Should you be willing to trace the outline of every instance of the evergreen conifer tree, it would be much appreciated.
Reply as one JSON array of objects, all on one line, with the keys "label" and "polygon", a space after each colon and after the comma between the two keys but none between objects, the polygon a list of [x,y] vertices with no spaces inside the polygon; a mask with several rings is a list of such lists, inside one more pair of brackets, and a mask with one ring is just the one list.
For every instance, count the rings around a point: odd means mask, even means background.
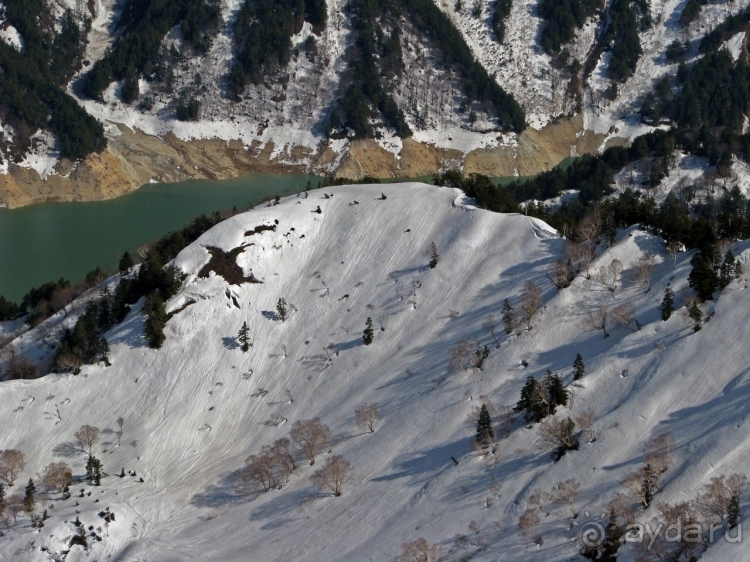
[{"label": "evergreen conifer tree", "polygon": [[242,352],[247,352],[250,346],[249,331],[246,321],[244,321],[243,324],[238,333],[238,340],[241,346]]},{"label": "evergreen conifer tree", "polygon": [[735,276],[736,260],[731,250],[728,250],[723,263],[720,269],[719,280],[719,288],[723,289],[727,287]]},{"label": "evergreen conifer tree", "polygon": [[573,364],[574,374],[574,380],[580,380],[585,374],[585,366],[582,357],[580,353],[578,353],[575,359]]},{"label": "evergreen conifer tree", "polygon": [[120,260],[118,268],[120,273],[127,273],[134,265],[133,259],[128,251],[125,251],[123,255]]},{"label": "evergreen conifer tree", "polygon": [[660,306],[662,320],[666,321],[670,318],[673,311],[674,303],[674,293],[672,289],[670,284],[668,283],[664,291],[664,296]]},{"label": "evergreen conifer tree", "polygon": [[370,345],[373,341],[374,336],[373,323],[371,317],[368,317],[366,321],[366,327],[363,333],[363,340],[365,345]]},{"label": "evergreen conifer tree", "polygon": [[278,300],[276,307],[276,310],[278,315],[282,322],[286,321],[287,315],[287,303],[283,297]]},{"label": "evergreen conifer tree", "polygon": [[495,433],[492,424],[491,417],[486,405],[484,403],[481,408],[476,431],[476,441],[482,448],[486,448],[495,440]]},{"label": "evergreen conifer tree", "polygon": [[703,314],[698,305],[697,301],[693,301],[688,311],[689,318],[694,321],[693,329],[695,333],[701,329],[701,323],[703,316]]},{"label": "evergreen conifer tree", "polygon": [[158,349],[163,345],[165,338],[163,330],[167,320],[167,315],[164,301],[158,292],[152,292],[146,298],[146,302],[144,306],[144,312],[147,316],[145,324],[145,333],[150,347]]},{"label": "evergreen conifer tree", "polygon": [[694,289],[703,300],[712,300],[718,284],[717,276],[713,266],[713,263],[709,256],[705,256],[703,251],[691,257],[691,264],[693,268],[690,273],[688,279],[690,287]]},{"label": "evergreen conifer tree", "polygon": [[554,414],[557,406],[564,406],[568,404],[568,392],[564,387],[563,381],[559,375],[548,370],[545,378],[547,379],[548,397],[550,414]]},{"label": "evergreen conifer tree", "polygon": [[502,314],[505,332],[507,334],[511,334],[515,327],[515,315],[513,307],[510,304],[508,299],[506,298],[503,304]]},{"label": "evergreen conifer tree", "polygon": [[534,395],[536,394],[539,383],[533,376],[529,376],[524,386],[521,391],[521,395],[514,410],[515,412],[519,413],[523,412],[526,421],[537,421],[534,409]]},{"label": "evergreen conifer tree", "polygon": [[25,489],[24,504],[24,509],[27,514],[32,514],[34,510],[35,502],[34,496],[36,491],[35,486],[32,479],[30,479]]},{"label": "evergreen conifer tree", "polygon": [[429,264],[430,268],[435,268],[439,261],[439,257],[436,245],[433,241],[430,245],[429,250],[430,256],[430,260]]},{"label": "evergreen conifer tree", "polygon": [[642,492],[642,504],[644,508],[648,508],[653,498],[653,474],[651,466],[648,463],[643,469]]},{"label": "evergreen conifer tree", "polygon": [[731,497],[728,509],[728,525],[729,529],[734,529],[739,523],[741,518],[741,514],[740,499],[738,494],[733,493]]},{"label": "evergreen conifer tree", "polygon": [[86,466],[86,474],[88,479],[96,486],[100,486],[101,474],[101,462],[92,455],[88,459]]},{"label": "evergreen conifer tree", "polygon": [[4,505],[4,499],[6,494],[4,485],[1,482],[0,485],[0,506]]}]

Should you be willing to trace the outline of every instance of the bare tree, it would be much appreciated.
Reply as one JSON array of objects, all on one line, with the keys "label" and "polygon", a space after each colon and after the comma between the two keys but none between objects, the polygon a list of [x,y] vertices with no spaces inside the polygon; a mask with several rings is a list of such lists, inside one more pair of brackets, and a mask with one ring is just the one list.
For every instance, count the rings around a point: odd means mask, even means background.
[{"label": "bare tree", "polygon": [[483,329],[490,333],[495,343],[497,349],[500,347],[500,343],[495,333],[496,325],[496,321],[495,317],[490,313],[487,318],[483,324]]},{"label": "bare tree", "polygon": [[330,490],[336,496],[342,496],[342,487],[350,477],[351,465],[342,455],[334,455],[327,458],[323,467],[318,470],[312,475],[312,479],[319,488]]},{"label": "bare tree", "polygon": [[676,241],[672,241],[667,244],[667,250],[673,262],[673,270],[676,265],[676,260],[679,254],[681,248],[681,244]]},{"label": "bare tree", "polygon": [[309,494],[303,498],[300,502],[298,509],[305,517],[305,519],[309,519],[310,515],[309,516],[308,510],[312,505],[315,502],[316,496],[315,494]]},{"label": "bare tree", "polygon": [[624,519],[628,525],[634,525],[637,520],[639,512],[631,497],[628,495],[617,492],[607,505],[608,510],[617,517]]},{"label": "bare tree", "polygon": [[378,406],[374,403],[370,404],[364,403],[355,410],[355,417],[357,425],[362,429],[368,429],[372,434],[374,431],[374,423],[377,418]]},{"label": "bare tree", "polygon": [[25,468],[25,457],[24,453],[16,449],[8,449],[0,451],[0,475],[8,486],[13,486],[16,476]]},{"label": "bare tree", "polygon": [[25,507],[24,496],[18,492],[7,497],[4,502],[7,510],[13,519],[14,524],[17,524],[17,518],[19,514],[23,511]]},{"label": "bare tree", "polygon": [[575,422],[568,417],[558,416],[548,419],[541,423],[539,429],[540,444],[544,449],[557,448],[565,450],[573,448],[576,444],[574,436]]},{"label": "bare tree", "polygon": [[708,518],[713,522],[719,523],[730,513],[730,507],[733,499],[738,502],[744,490],[747,480],[747,476],[740,474],[733,474],[728,477],[723,475],[713,477],[708,483],[704,485],[703,490],[697,499],[697,505],[699,510]]},{"label": "bare tree", "polygon": [[437,562],[440,558],[442,553],[439,545],[430,545],[424,538],[420,538],[412,542],[402,544],[402,553],[394,558],[392,562]]},{"label": "bare tree", "polygon": [[574,519],[577,515],[575,509],[575,502],[578,491],[580,488],[580,483],[574,478],[559,482],[553,490],[553,494],[556,501],[566,504],[569,508]]},{"label": "bare tree", "polygon": [[531,330],[533,326],[531,323],[534,316],[538,311],[542,304],[542,299],[541,292],[535,284],[531,281],[526,281],[521,297],[521,308],[526,315],[527,330]]},{"label": "bare tree", "polygon": [[667,471],[670,465],[671,461],[670,457],[675,448],[674,440],[671,433],[664,433],[650,439],[644,444],[643,450],[644,460],[652,469],[657,474],[662,474]]},{"label": "bare tree", "polygon": [[696,560],[693,555],[696,551],[705,547],[702,541],[689,539],[691,527],[694,531],[702,522],[699,511],[693,502],[680,502],[675,504],[659,503],[658,510],[666,523],[666,527],[670,529],[669,534],[670,539],[665,541],[665,537],[658,536],[653,547],[655,551],[660,553],[660,558],[666,560]]},{"label": "bare tree", "polygon": [[479,342],[470,340],[467,338],[463,338],[450,350],[451,360],[449,364],[449,371],[467,370],[471,368],[482,369],[483,363],[489,354],[489,350],[485,347],[483,348]]},{"label": "bare tree", "polygon": [[519,528],[521,535],[531,539],[538,545],[542,545],[542,538],[538,535],[537,531],[540,521],[540,520],[537,510],[533,509],[528,509],[523,512],[519,518]]},{"label": "bare tree", "polygon": [[238,475],[238,488],[241,490],[247,490],[259,485],[266,491],[275,488],[279,486],[279,481],[275,471],[274,459],[265,451],[259,455],[252,455],[246,460],[246,464]]},{"label": "bare tree", "polygon": [[631,278],[637,283],[641,284],[648,293],[651,289],[651,279],[654,271],[655,263],[653,256],[645,255],[630,264],[631,270]]},{"label": "bare tree", "polygon": [[545,507],[552,498],[550,494],[538,488],[533,490],[531,494],[528,499],[529,504],[532,505],[540,511],[546,511]]},{"label": "bare tree", "polygon": [[290,437],[300,448],[302,453],[309,461],[310,465],[314,465],[317,449],[320,444],[328,444],[331,434],[330,430],[327,426],[322,424],[319,418],[315,418],[310,420],[299,420],[294,423],[290,432]]},{"label": "bare tree", "polygon": [[583,329],[588,332],[591,331],[602,330],[605,338],[610,335],[607,329],[611,314],[609,308],[604,304],[600,304],[594,309],[588,311],[583,321]]},{"label": "bare tree", "polygon": [[98,427],[88,425],[84,425],[79,428],[74,435],[82,448],[87,447],[89,456],[91,456],[93,447],[98,443],[100,430]]},{"label": "bare tree", "polygon": [[635,314],[633,305],[628,302],[624,302],[616,306],[612,309],[611,314],[616,326],[629,329],[632,331],[637,331],[632,326]]},{"label": "bare tree", "polygon": [[591,408],[586,408],[574,418],[575,423],[587,434],[591,443],[596,442],[596,430],[594,426],[595,416],[595,411]]},{"label": "bare tree", "polygon": [[622,270],[622,262],[618,259],[614,258],[608,266],[600,266],[597,276],[597,280],[608,289],[613,292],[618,288],[619,280],[619,275]]},{"label": "bare tree", "polygon": [[575,277],[575,266],[571,260],[557,259],[550,267],[550,271],[546,274],[554,286],[558,289],[568,288]]},{"label": "bare tree", "polygon": [[53,462],[48,465],[45,470],[42,481],[48,487],[60,491],[65,496],[72,481],[72,469],[64,462]]},{"label": "bare tree", "polygon": [[296,464],[293,456],[291,453],[291,441],[287,438],[279,438],[264,452],[270,456],[274,465],[280,469],[285,479],[285,483],[289,481],[289,477],[296,468]]}]

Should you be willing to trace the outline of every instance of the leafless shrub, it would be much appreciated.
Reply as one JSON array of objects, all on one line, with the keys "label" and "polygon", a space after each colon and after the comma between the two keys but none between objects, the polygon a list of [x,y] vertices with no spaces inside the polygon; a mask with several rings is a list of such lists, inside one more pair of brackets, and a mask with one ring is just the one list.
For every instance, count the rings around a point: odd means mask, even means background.
[{"label": "leafless shrub", "polygon": [[575,277],[575,267],[573,263],[570,259],[558,259],[552,264],[551,264],[547,275],[553,285],[558,289],[568,288]]},{"label": "leafless shrub", "polygon": [[482,347],[478,341],[472,341],[467,338],[463,338],[450,350],[451,360],[449,364],[449,371],[455,371],[464,370],[472,368],[481,369],[484,361],[489,353],[487,349]]},{"label": "leafless shrub", "polygon": [[607,505],[608,510],[616,516],[624,520],[628,525],[632,525],[636,523],[638,515],[638,510],[632,498],[628,495],[617,492]]},{"label": "leafless shrub", "polygon": [[329,490],[337,497],[342,495],[342,487],[350,477],[351,465],[342,455],[334,455],[327,458],[323,467],[318,470],[312,475],[312,479],[318,487],[325,490]]},{"label": "leafless shrub", "polygon": [[532,540],[538,545],[542,545],[542,539],[537,532],[540,520],[537,510],[533,509],[528,509],[523,512],[519,518],[519,528],[521,535]]},{"label": "leafless shrub", "polygon": [[631,279],[635,282],[643,286],[646,292],[651,291],[651,280],[655,265],[655,259],[649,255],[645,255],[630,264],[631,270]]},{"label": "leafless shrub", "polygon": [[[695,560],[694,555],[699,550],[703,550],[704,546],[701,535],[701,527],[702,522],[700,513],[692,502],[680,502],[675,504],[662,503],[658,505],[658,510],[670,530],[667,537],[658,536],[653,546],[654,550],[660,553],[667,560]],[[674,540],[675,536],[679,540]]]},{"label": "leafless shrub", "polygon": [[98,443],[100,430],[98,427],[87,425],[83,425],[78,429],[74,435],[76,439],[82,447],[87,447],[89,456],[91,456],[93,447]]},{"label": "leafless shrub", "polygon": [[291,453],[291,441],[287,438],[278,438],[270,447],[266,452],[271,458],[274,466],[278,468],[284,476],[285,482],[289,482],[289,477],[296,468],[296,464],[293,456]]},{"label": "leafless shrub", "polygon": [[527,281],[524,285],[524,289],[521,296],[521,308],[525,315],[527,326],[527,330],[531,330],[533,326],[531,323],[533,318],[540,308],[542,304],[542,297],[540,289],[531,281]]},{"label": "leafless shrub", "polygon": [[53,462],[48,465],[45,470],[42,481],[48,487],[60,491],[64,496],[67,492],[68,488],[72,481],[72,469],[64,462]]},{"label": "leafless shrub", "polygon": [[82,359],[76,355],[71,353],[65,352],[56,357],[55,361],[55,365],[58,371],[65,372],[72,372],[77,373],[84,364]]},{"label": "leafless shrub", "polygon": [[531,494],[528,499],[529,504],[530,504],[541,511],[546,511],[545,507],[549,502],[552,498],[549,493],[537,488],[538,489],[533,490]]},{"label": "leafless shrub", "polygon": [[496,348],[500,348],[500,343],[495,333],[495,330],[497,325],[495,317],[491,314],[489,314],[482,327],[486,331],[491,335],[496,346]]},{"label": "leafless shrub", "polygon": [[663,474],[668,470],[671,461],[670,457],[675,448],[674,440],[671,433],[664,433],[650,439],[644,444],[643,453],[646,464],[649,465],[656,474]]},{"label": "leafless shrub", "polygon": [[649,506],[655,489],[659,491],[658,481],[659,475],[647,464],[642,467],[630,471],[625,475],[621,481],[622,486],[645,508]]},{"label": "leafless shrub", "polygon": [[619,280],[619,275],[623,268],[621,260],[613,259],[608,266],[600,266],[597,275],[597,280],[608,289],[613,292],[618,288]]},{"label": "leafless shrub", "polygon": [[329,428],[321,422],[319,418],[315,418],[310,420],[299,420],[294,423],[290,432],[291,439],[299,446],[302,453],[309,461],[310,465],[314,464],[318,446],[322,444],[328,445],[331,433]]},{"label": "leafless shrub", "polygon": [[437,545],[430,545],[424,538],[420,538],[412,542],[402,544],[402,553],[394,558],[392,562],[437,562],[441,556],[441,548]]},{"label": "leafless shrub", "polygon": [[450,319],[454,319],[458,317],[460,314],[461,313],[457,310],[453,309],[449,309],[449,313],[448,315]]},{"label": "leafless shrub", "polygon": [[0,476],[5,481],[8,486],[13,486],[16,476],[25,468],[25,457],[24,453],[16,449],[9,449],[0,451]]},{"label": "leafless shrub", "polygon": [[540,424],[539,429],[540,445],[546,450],[552,448],[559,448],[567,450],[575,447],[576,443],[574,436],[575,422],[568,417],[557,416],[548,419]]},{"label": "leafless shrub", "polygon": [[[5,367],[4,372],[5,377],[9,379],[22,380],[28,380],[37,378],[39,374],[38,367],[27,357],[19,354],[11,353],[10,358]],[[10,347],[12,351],[12,343]]]},{"label": "leafless shrub", "polygon": [[586,408],[573,419],[578,427],[587,434],[591,443],[596,442],[596,430],[594,426],[595,416],[595,411],[591,408]]},{"label": "leafless shrub", "polygon": [[505,438],[509,437],[510,435],[513,419],[513,412],[511,407],[507,406],[501,406],[497,413],[498,436]]},{"label": "leafless shrub", "polygon": [[275,488],[279,486],[279,481],[276,473],[273,458],[266,452],[259,455],[252,455],[246,460],[246,464],[238,475],[238,488],[241,490],[251,490],[259,485],[266,491]]},{"label": "leafless shrub", "polygon": [[357,425],[362,429],[368,429],[372,434],[374,431],[374,423],[377,418],[378,407],[376,403],[368,404],[364,403],[355,410],[355,417]]},{"label": "leafless shrub", "polygon": [[556,501],[563,503],[568,506],[571,511],[572,516],[575,518],[578,514],[575,510],[575,502],[580,485],[580,483],[574,478],[559,482],[553,490],[553,495]]}]

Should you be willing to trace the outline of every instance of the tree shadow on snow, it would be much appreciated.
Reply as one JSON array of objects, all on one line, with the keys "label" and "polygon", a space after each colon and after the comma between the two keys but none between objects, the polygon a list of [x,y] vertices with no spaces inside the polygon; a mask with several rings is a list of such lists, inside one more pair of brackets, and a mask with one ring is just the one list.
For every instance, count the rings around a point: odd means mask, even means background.
[{"label": "tree shadow on snow", "polygon": [[298,511],[299,507],[304,499],[310,495],[310,489],[297,491],[288,493],[279,494],[279,490],[272,490],[264,493],[270,495],[270,499],[254,510],[250,516],[250,521],[259,521],[272,519],[260,528],[262,529],[269,529],[278,527],[305,518],[301,513],[296,517],[292,517],[292,512]]},{"label": "tree shadow on snow", "polygon": [[234,350],[240,348],[236,337],[232,336],[222,337],[222,343],[225,348],[229,350]]},{"label": "tree shadow on snow", "polygon": [[276,312],[272,311],[264,311],[266,310],[262,311],[262,316],[267,319],[274,321],[276,321],[280,320],[280,318]]},{"label": "tree shadow on snow", "polygon": [[74,442],[64,442],[58,444],[53,447],[52,451],[55,456],[60,457],[71,458],[79,456],[85,454]]},{"label": "tree shadow on snow", "polygon": [[459,458],[469,452],[469,444],[468,439],[463,439],[431,449],[418,452],[410,456],[403,460],[399,461],[395,471],[390,474],[371,479],[377,482],[395,480],[400,478],[413,477],[422,474],[435,472],[456,466],[451,457]]},{"label": "tree shadow on snow", "polygon": [[259,494],[256,492],[242,492],[238,491],[236,486],[238,475],[240,471],[239,469],[223,475],[217,484],[210,484],[202,491],[195,494],[190,500],[190,504],[196,507],[207,507],[214,508],[242,502],[246,502],[254,500]]}]

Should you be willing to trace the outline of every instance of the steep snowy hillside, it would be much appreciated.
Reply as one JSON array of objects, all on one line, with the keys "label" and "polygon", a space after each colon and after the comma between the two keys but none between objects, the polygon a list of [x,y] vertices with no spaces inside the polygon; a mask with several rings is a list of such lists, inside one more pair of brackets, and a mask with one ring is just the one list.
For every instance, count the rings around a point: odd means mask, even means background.
[{"label": "steep snowy hillside", "polygon": [[[444,560],[578,560],[581,531],[606,527],[606,504],[621,490],[620,479],[643,464],[642,447],[650,438],[670,433],[675,445],[649,510],[636,512],[643,523],[658,515],[657,504],[693,499],[712,476],[748,473],[748,375],[744,345],[750,335],[746,280],[734,281],[706,311],[710,318],[696,334],[678,311],[664,323],[657,308],[667,282],[675,289],[677,309],[691,293],[686,284],[690,255],[680,254],[673,264],[660,240],[635,228],[621,233],[618,243],[598,257],[593,269],[618,259],[624,266],[615,290],[581,276],[559,293],[548,281],[547,271],[562,252],[563,240],[539,220],[478,210],[458,190],[411,184],[344,187],[283,199],[278,205],[246,212],[219,224],[179,254],[174,263],[188,275],[179,293],[169,301],[165,344],[158,350],[147,347],[139,305],[108,334],[112,366],[87,366],[79,373],[0,383],[0,449],[21,449],[27,460],[9,494],[21,492],[51,462],[64,461],[73,468],[72,498],[64,501],[54,492],[43,529],[35,529],[23,513],[1,530],[0,560],[32,560],[71,560],[296,560],[319,561],[390,560],[401,552],[399,545],[422,538],[440,549]],[[594,410],[596,441],[580,436],[580,447],[553,463],[549,447],[540,446],[540,425],[526,426],[520,414],[505,422],[528,376],[542,377],[548,369],[560,373],[571,396],[570,408],[561,407],[555,419]],[[297,454],[297,467],[277,491],[238,491],[236,477],[246,458],[288,434],[295,422],[318,417],[332,432],[329,447],[320,446],[314,467]],[[494,454],[479,455],[470,444],[475,430],[464,421],[481,402],[493,403],[499,442]],[[542,289],[543,304],[527,331],[525,321],[507,336],[500,320],[506,297],[521,317],[520,296],[529,280]],[[74,432],[85,423],[101,428],[101,440],[93,449],[106,474],[99,487],[82,480],[87,454],[75,443]],[[310,476],[336,454],[352,465],[340,497],[316,489]],[[607,325],[610,336],[584,326],[587,314],[630,302],[641,328]],[[451,351],[463,337],[486,344],[490,352],[481,369],[450,369]],[[62,313],[12,343],[18,352],[37,359],[50,351],[41,340],[55,323],[74,324],[75,312],[63,320]],[[560,501],[546,501],[536,510],[531,496],[575,477],[581,486],[570,508]],[[233,253],[244,274],[258,282],[230,285],[213,271],[220,250]],[[743,561],[745,548],[718,539],[706,549],[703,560]],[[632,263],[648,253],[657,259],[649,293],[631,278]],[[378,404],[374,433],[356,426],[354,411],[364,402]],[[539,545],[519,532],[519,517],[529,509],[538,516]],[[87,530],[89,549],[70,545],[78,520]],[[584,378],[572,381],[572,363],[579,352],[587,365]],[[252,346],[243,354],[236,337],[246,321]],[[362,337],[368,316],[374,320],[374,342],[366,347]],[[490,314],[498,318],[497,344],[483,326]],[[638,545],[624,545],[619,560],[635,560]],[[425,251],[433,241],[440,258],[433,269]],[[289,316],[281,322],[276,303],[284,298]],[[734,247],[742,263],[747,261],[749,244]],[[117,517],[107,526],[98,514],[108,508]]]}]

